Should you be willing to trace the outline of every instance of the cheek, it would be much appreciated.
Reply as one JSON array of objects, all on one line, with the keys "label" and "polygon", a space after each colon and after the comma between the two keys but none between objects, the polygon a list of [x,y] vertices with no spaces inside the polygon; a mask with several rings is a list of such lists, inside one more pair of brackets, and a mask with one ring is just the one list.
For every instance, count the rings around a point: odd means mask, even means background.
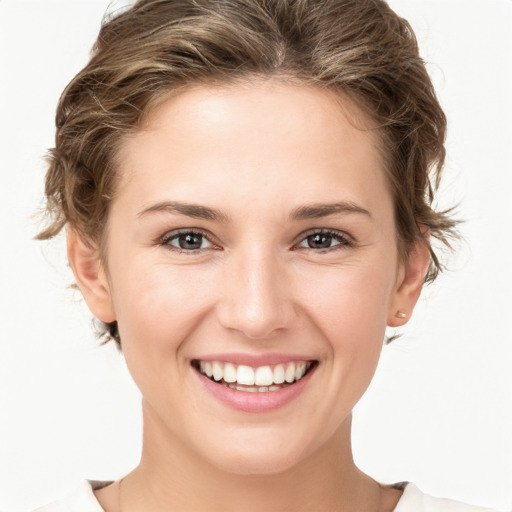
[{"label": "cheek", "polygon": [[163,400],[163,404],[177,401],[172,391],[180,388],[181,384],[186,381],[188,366],[180,363],[186,345],[185,340],[190,339],[208,308],[204,284],[186,268],[171,269],[168,265],[141,265],[132,265],[129,271],[117,276],[114,292],[114,306],[117,318],[123,354],[132,377],[145,398],[158,408],[158,400]]},{"label": "cheek", "polygon": [[326,358],[332,366],[330,385],[337,390],[343,390],[341,394],[346,397],[351,396],[344,403],[353,406],[360,397],[370,382],[378,362],[384,341],[388,310],[394,283],[394,272],[386,273],[379,264],[347,267],[341,269],[333,269],[321,279],[316,278],[316,287],[310,282],[308,298],[309,303],[308,314],[312,322],[321,332],[321,336],[325,341]]},{"label": "cheek", "polygon": [[189,268],[170,268],[167,264],[134,265],[122,276],[118,274],[113,295],[113,300],[124,350],[138,349],[136,351],[144,350],[145,356],[153,351],[162,355],[175,355],[181,343],[193,329],[207,307],[207,295],[204,281]]},{"label": "cheek", "polygon": [[386,324],[388,310],[394,287],[395,273],[385,270],[394,267],[386,266],[383,270],[382,266],[370,262],[363,265],[348,265],[344,267],[329,269],[323,272],[316,272],[313,278],[305,274],[302,279],[304,283],[303,290],[304,297],[303,301],[307,306],[309,314],[314,317],[315,324],[321,327],[332,341],[338,340],[355,344],[372,339],[375,335],[384,331]]}]

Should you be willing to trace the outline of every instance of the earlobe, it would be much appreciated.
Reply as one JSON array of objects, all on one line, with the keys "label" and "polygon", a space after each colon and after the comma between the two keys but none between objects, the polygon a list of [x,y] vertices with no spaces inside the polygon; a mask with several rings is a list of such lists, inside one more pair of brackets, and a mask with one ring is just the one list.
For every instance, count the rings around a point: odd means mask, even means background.
[{"label": "earlobe", "polygon": [[427,244],[419,241],[414,244],[407,260],[399,273],[396,288],[389,308],[387,325],[391,327],[397,327],[407,323],[419,298],[425,279],[430,261],[430,252]]},{"label": "earlobe", "polygon": [[81,235],[71,228],[67,229],[67,249],[68,259],[76,280],[78,286],[89,308],[95,317],[106,323],[116,321],[115,313],[113,308],[108,280],[99,256],[99,252],[98,248],[84,240]]}]

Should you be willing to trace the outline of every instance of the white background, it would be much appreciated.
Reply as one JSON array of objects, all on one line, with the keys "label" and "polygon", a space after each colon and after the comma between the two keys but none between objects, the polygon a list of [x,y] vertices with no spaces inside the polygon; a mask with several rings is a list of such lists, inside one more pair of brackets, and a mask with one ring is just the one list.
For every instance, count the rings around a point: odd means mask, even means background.
[{"label": "white background", "polygon": [[[452,270],[426,291],[403,337],[385,349],[374,383],[356,410],[354,436],[356,461],[364,470],[384,482],[413,480],[426,492],[502,509],[512,510],[512,263],[511,253],[512,153],[512,0],[391,0],[391,5],[412,23],[449,119],[448,157],[442,207],[459,200],[465,241],[451,262]],[[108,1],[76,0],[45,1],[1,0],[0,5],[0,259],[0,378],[0,510],[14,512],[33,508],[70,491],[82,478],[115,479],[137,464],[140,447],[140,397],[114,347],[98,347],[90,326],[90,316],[78,295],[66,287],[73,281],[65,262],[63,241],[44,243],[31,240],[38,229],[33,218],[42,197],[45,149],[52,145],[54,111],[61,90],[86,61]]]}]

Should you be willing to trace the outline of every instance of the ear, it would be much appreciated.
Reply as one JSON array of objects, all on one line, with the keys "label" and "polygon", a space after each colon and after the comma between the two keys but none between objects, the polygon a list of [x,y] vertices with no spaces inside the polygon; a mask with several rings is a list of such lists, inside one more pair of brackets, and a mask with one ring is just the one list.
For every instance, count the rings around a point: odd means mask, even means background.
[{"label": "ear", "polygon": [[112,303],[108,280],[99,256],[99,251],[97,247],[86,241],[73,228],[68,228],[67,233],[67,249],[68,259],[80,290],[89,308],[95,317],[103,322],[107,323],[115,321],[116,319]]},{"label": "ear", "polygon": [[418,241],[414,244],[406,262],[402,263],[399,270],[396,287],[390,305],[387,323],[389,327],[397,327],[407,323],[419,298],[424,282],[430,261],[430,252],[427,244]]}]

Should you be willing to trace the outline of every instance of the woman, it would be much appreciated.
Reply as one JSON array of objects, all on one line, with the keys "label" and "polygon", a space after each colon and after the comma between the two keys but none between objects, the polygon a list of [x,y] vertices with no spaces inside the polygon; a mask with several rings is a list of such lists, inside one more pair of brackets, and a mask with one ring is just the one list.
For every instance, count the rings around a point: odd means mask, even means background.
[{"label": "woman", "polygon": [[57,136],[45,185],[51,222],[39,236],[48,239],[67,226],[68,256],[79,288],[105,336],[119,345],[143,397],[144,439],[141,463],[120,481],[84,485],[65,503],[41,509],[128,511],[135,510],[343,510],[347,511],[478,510],[423,495],[413,484],[382,485],[357,469],[351,453],[351,411],[369,385],[379,358],[386,327],[399,327],[408,322],[425,281],[434,280],[441,267],[431,243],[434,237],[447,244],[455,225],[447,213],[433,210],[432,203],[444,159],[445,121],[409,26],[382,2],[373,0],[309,2],[239,0],[235,1],[141,1],[103,26],[90,63],[65,89],[57,114]]}]

